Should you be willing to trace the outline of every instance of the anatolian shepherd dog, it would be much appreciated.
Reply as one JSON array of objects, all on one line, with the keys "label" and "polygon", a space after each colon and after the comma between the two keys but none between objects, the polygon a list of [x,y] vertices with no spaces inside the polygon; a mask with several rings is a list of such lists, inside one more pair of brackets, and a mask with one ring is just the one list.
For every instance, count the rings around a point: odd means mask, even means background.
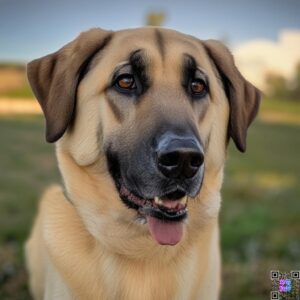
[{"label": "anatolian shepherd dog", "polygon": [[220,290],[220,259],[218,217],[221,199],[220,194],[227,145],[230,137],[241,152],[246,150],[246,130],[258,112],[260,92],[246,81],[235,66],[232,55],[222,43],[214,40],[203,40],[171,30],[151,27],[113,32],[99,29],[92,29],[81,34],[73,41],[54,53],[33,61],[28,66],[28,79],[46,117],[46,138],[48,142],[56,142],[56,153],[64,185],[49,188],[42,199],[31,236],[26,245],[26,255],[32,293],[35,299],[81,299],[174,300],[196,299],[209,300],[218,299]]}]

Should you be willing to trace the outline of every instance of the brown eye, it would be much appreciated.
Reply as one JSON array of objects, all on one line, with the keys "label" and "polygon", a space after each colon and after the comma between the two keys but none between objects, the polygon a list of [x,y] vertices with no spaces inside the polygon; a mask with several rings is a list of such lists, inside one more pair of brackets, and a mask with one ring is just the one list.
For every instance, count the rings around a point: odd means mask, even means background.
[{"label": "brown eye", "polygon": [[191,82],[191,89],[192,93],[197,94],[201,94],[205,92],[206,90],[206,86],[203,80],[199,79],[193,79]]},{"label": "brown eye", "polygon": [[123,74],[125,75],[121,75],[117,80],[116,83],[119,88],[129,90],[135,89],[136,87],[135,81],[133,75],[127,74]]}]

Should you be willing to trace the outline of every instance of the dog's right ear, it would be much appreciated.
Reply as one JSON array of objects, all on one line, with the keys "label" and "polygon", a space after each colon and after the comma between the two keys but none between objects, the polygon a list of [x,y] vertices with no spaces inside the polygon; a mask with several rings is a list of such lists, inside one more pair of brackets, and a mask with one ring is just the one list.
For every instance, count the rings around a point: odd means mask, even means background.
[{"label": "dog's right ear", "polygon": [[227,97],[228,97],[230,108],[230,112],[228,128],[228,133],[235,143],[237,147],[241,152],[245,152],[246,148],[246,144],[247,130],[257,114],[259,107],[261,95],[260,91],[244,78],[235,65],[233,57],[229,50],[221,42],[214,40],[207,40],[202,42],[208,55],[213,62],[223,82]]},{"label": "dog's right ear", "polygon": [[74,115],[77,90],[81,77],[91,59],[107,45],[112,36],[112,32],[96,28],[82,33],[74,40],[56,52],[38,59],[34,60],[27,65],[27,74],[29,82],[36,97],[40,104],[46,119],[46,140],[49,142],[55,142],[64,134]]}]

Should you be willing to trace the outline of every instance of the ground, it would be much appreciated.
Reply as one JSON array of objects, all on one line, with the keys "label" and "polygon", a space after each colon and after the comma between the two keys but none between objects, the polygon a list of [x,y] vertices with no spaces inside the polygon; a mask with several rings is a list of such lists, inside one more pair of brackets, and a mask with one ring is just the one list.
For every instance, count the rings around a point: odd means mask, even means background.
[{"label": "ground", "polygon": [[[223,192],[223,201],[220,219],[223,263],[223,283],[222,300],[240,299],[247,300],[254,299],[258,300],[269,299],[271,286],[269,276],[270,270],[283,270],[300,269],[300,183],[300,161],[299,157],[300,147],[300,104],[279,100],[275,101],[264,101],[261,116],[249,131],[248,148],[246,154],[240,154],[231,143],[229,150]],[[10,299],[21,300],[30,299],[27,289],[23,257],[23,244],[28,234],[36,211],[38,199],[42,192],[49,184],[61,181],[56,165],[53,145],[46,144],[44,137],[44,121],[42,115],[17,115],[1,114],[0,119],[0,135],[1,139],[0,156],[0,300]]]}]

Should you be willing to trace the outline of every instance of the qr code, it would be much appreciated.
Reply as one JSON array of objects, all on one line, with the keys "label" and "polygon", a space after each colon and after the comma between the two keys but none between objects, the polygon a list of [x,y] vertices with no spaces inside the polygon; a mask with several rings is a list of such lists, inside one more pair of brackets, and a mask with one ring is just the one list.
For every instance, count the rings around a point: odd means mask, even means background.
[{"label": "qr code", "polygon": [[280,299],[279,296],[280,298],[279,293],[278,291],[271,291],[271,298],[269,299],[276,300]]},{"label": "qr code", "polygon": [[273,300],[300,300],[300,272],[299,270],[295,270],[288,272],[281,272],[278,270],[272,270],[270,273],[270,277],[272,284],[272,289],[270,295],[270,299]]}]

